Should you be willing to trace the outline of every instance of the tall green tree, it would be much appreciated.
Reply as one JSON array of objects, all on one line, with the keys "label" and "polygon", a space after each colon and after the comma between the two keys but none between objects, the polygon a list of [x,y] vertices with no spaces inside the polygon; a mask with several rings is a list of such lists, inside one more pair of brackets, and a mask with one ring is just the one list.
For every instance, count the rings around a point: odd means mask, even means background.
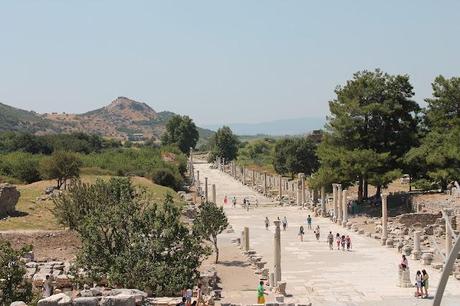
[{"label": "tall green tree", "polygon": [[195,124],[191,118],[187,116],[173,115],[166,125],[166,130],[161,139],[163,145],[176,145],[184,154],[189,154],[191,148],[195,148],[199,138],[199,134],[197,128]]},{"label": "tall green tree", "polygon": [[217,235],[223,232],[228,226],[228,221],[223,209],[223,207],[218,207],[215,203],[209,202],[205,202],[200,206],[198,214],[194,221],[193,226],[193,231],[204,239],[212,242],[216,256],[215,263],[218,263],[219,255],[219,251],[217,241]]},{"label": "tall green tree", "polygon": [[210,159],[213,160],[217,157],[225,158],[226,161],[230,161],[235,159],[237,155],[238,150],[239,142],[238,138],[233,133],[231,129],[226,126],[221,127],[223,128],[218,129],[216,133],[215,133],[210,141],[211,142],[211,146]]},{"label": "tall green tree", "polygon": [[298,138],[286,138],[277,141],[274,148],[274,152],[273,165],[276,171],[281,174],[288,174],[292,176],[298,173],[303,173],[308,176],[318,169],[318,159],[316,153],[317,144],[312,139],[304,137],[300,137]]},{"label": "tall green tree", "polygon": [[416,186],[424,189],[437,188],[444,190],[451,181],[460,180],[460,77],[446,78],[442,76],[437,76],[432,84],[433,94],[432,98],[426,98],[427,105],[424,121],[423,130],[425,134],[419,146],[412,149],[406,154],[405,159],[406,164],[413,170],[411,174],[414,177]]},{"label": "tall green tree", "polygon": [[[335,173],[333,179],[345,185],[353,184],[358,181],[358,195],[360,199],[368,197],[368,183],[377,186],[377,196],[379,195],[381,187],[385,186],[401,174],[404,167],[402,159],[406,153],[417,141],[417,133],[420,109],[417,103],[411,99],[414,95],[412,86],[407,75],[390,75],[378,70],[372,71],[363,71],[355,73],[352,80],[347,81],[346,85],[335,88],[336,98],[329,102],[331,115],[327,117],[326,134],[318,152],[322,169],[320,173]],[[331,182],[326,181],[321,183],[325,184]]]}]

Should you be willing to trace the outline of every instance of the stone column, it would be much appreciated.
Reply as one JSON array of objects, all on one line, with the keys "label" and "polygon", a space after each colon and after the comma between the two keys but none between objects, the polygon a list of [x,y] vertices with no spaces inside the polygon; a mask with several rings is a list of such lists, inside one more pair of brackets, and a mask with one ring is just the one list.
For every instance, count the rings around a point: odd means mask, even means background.
[{"label": "stone column", "polygon": [[[304,207],[302,202],[301,199],[301,182],[299,178],[297,181],[296,188],[297,186],[296,195],[296,202],[298,206],[302,205],[302,209]],[[300,174],[299,175],[300,177]]]},{"label": "stone column", "polygon": [[306,174],[302,173],[297,174],[299,175],[301,191],[300,191],[302,207],[306,203],[305,198],[305,175]]},{"label": "stone column", "polygon": [[241,168],[242,170],[242,180],[241,180],[244,186],[245,182],[245,175],[246,171],[244,170],[247,170],[243,167]]},{"label": "stone column", "polygon": [[274,221],[275,226],[274,243],[274,264],[275,282],[281,281],[281,250],[280,229],[280,223],[279,219]]},{"label": "stone column", "polygon": [[256,171],[252,170],[252,186],[255,186],[256,185],[256,181],[255,172]]},{"label": "stone column", "polygon": [[244,251],[249,251],[249,229],[248,227],[244,227]]},{"label": "stone column", "polygon": [[450,230],[449,223],[451,222],[449,216],[447,212],[446,213],[447,219],[445,220],[446,234],[446,257],[447,259],[450,254],[452,249],[452,234]]},{"label": "stone column", "polygon": [[208,179],[209,178],[205,177],[205,202],[208,202]]},{"label": "stone column", "polygon": [[343,213],[342,224],[345,228],[348,221],[348,215],[347,198],[347,191],[346,189],[342,191],[342,207]]},{"label": "stone column", "polygon": [[216,204],[217,206],[216,199],[216,185],[214,184],[212,184],[212,202]]},{"label": "stone column", "polygon": [[382,244],[384,245],[386,241],[388,236],[387,231],[387,222],[388,218],[387,211],[387,195],[386,193],[382,193],[381,195],[382,205],[382,238],[381,236]]},{"label": "stone column", "polygon": [[193,177],[194,170],[193,167],[193,149],[194,148],[190,147],[190,166],[189,173],[190,177]]},{"label": "stone column", "polygon": [[325,186],[321,186],[321,206],[322,216],[325,217],[326,215],[326,199]]},{"label": "stone column", "polygon": [[333,194],[333,204],[334,214],[334,218],[337,219],[338,213],[337,196],[337,184],[332,184]]},{"label": "stone column", "polygon": [[414,234],[414,249],[412,253],[412,258],[417,260],[421,258],[421,249],[420,240],[421,232],[419,231],[415,231]]},{"label": "stone column", "polygon": [[263,174],[263,192],[266,197],[267,195],[267,174],[265,171]]},{"label": "stone column", "polygon": [[282,189],[283,191],[282,184],[282,177],[280,174],[279,179],[279,197],[281,202],[282,198],[283,192]]},{"label": "stone column", "polygon": [[198,169],[197,172],[197,178],[196,183],[198,184],[196,184],[199,189],[200,185],[200,173]]},{"label": "stone column", "polygon": [[342,186],[341,184],[337,184],[337,199],[338,213],[338,217],[337,222],[340,226],[342,223],[343,216],[342,201]]}]

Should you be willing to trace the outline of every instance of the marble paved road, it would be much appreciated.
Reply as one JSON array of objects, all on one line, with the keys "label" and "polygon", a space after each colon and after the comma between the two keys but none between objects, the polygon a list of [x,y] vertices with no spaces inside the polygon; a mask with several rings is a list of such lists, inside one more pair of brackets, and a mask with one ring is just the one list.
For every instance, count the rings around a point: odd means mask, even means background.
[{"label": "marble paved road", "polygon": [[[313,227],[319,224],[321,231],[320,241],[315,240],[312,230],[306,230],[304,242],[300,242],[297,234],[300,225],[305,225],[306,218],[310,211],[302,210],[297,207],[266,207],[252,208],[249,212],[238,206],[234,209],[229,204],[225,208],[230,223],[235,230],[234,237],[238,237],[245,225],[250,228],[250,247],[263,257],[271,270],[273,266],[273,239],[274,227],[270,226],[269,230],[265,230],[264,221],[266,215],[272,222],[275,218],[287,216],[288,222],[287,230],[281,232],[282,246],[282,279],[287,282],[287,292],[293,296],[289,297],[285,301],[300,302],[311,302],[316,305],[432,305],[432,299],[417,299],[413,297],[415,289],[397,287],[397,267],[400,257],[396,249],[384,248],[375,240],[344,229],[332,223],[326,218],[313,218]],[[218,204],[223,204],[224,195],[248,196],[252,195],[260,198],[259,202],[268,200],[261,198],[256,192],[236,181],[228,175],[211,168],[206,163],[194,165],[202,178],[207,177],[209,184],[216,184]],[[325,238],[330,231],[347,235],[352,238],[353,246],[352,251],[330,250]],[[452,277],[448,282],[443,305],[460,305],[460,282]],[[440,276],[440,272],[427,268],[430,278],[430,294],[434,294]],[[411,276],[414,277],[415,271],[427,267],[421,265],[421,261],[410,261]],[[235,302],[251,303],[254,301],[241,301],[235,292]],[[268,300],[273,300],[273,296],[269,296]]]}]

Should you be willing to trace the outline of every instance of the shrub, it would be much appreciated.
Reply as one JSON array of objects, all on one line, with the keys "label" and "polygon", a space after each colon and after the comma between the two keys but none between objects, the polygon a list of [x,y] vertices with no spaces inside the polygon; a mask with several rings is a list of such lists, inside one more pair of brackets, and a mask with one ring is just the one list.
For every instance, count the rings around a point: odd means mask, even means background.
[{"label": "shrub", "polygon": [[135,190],[129,178],[113,178],[108,181],[98,180],[94,185],[79,183],[73,185],[65,195],[54,200],[55,204],[54,213],[61,224],[71,227],[80,234],[82,246],[76,260],[75,271],[81,268],[85,270],[90,281],[107,278],[111,286],[118,286],[151,290],[158,295],[174,295],[182,289],[193,285],[199,275],[198,268],[209,250],[201,244],[202,240],[189,229],[181,220],[181,211],[174,204],[169,194],[162,205],[153,202],[140,190]]},{"label": "shrub", "polygon": [[32,249],[29,245],[17,251],[13,249],[8,241],[0,240],[0,290],[2,294],[0,298],[1,305],[8,305],[13,302],[20,300],[26,302],[26,303],[30,301],[32,297],[32,287],[30,283],[26,281],[24,277],[26,273],[25,264],[19,258]]},{"label": "shrub", "polygon": [[171,169],[165,168],[160,168],[154,170],[151,176],[154,183],[172,188],[176,190],[180,188],[182,183],[182,179],[173,173]]}]

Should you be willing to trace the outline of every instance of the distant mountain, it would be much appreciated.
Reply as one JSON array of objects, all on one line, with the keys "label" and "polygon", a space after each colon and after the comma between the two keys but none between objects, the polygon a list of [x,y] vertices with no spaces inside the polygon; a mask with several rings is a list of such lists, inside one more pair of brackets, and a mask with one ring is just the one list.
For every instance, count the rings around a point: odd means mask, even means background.
[{"label": "distant mountain", "polygon": [[[326,121],[325,118],[317,117],[304,117],[306,118],[286,119],[256,123],[229,123],[225,125],[230,127],[235,134],[240,135],[271,135],[275,136],[286,135],[297,135],[306,133],[323,128]],[[224,124],[212,124],[210,125],[204,125],[204,127],[215,131]]]},{"label": "distant mountain", "polygon": [[[81,114],[55,113],[40,114],[19,109],[0,103],[0,131],[21,131],[42,134],[83,132],[121,140],[129,140],[153,139],[158,141],[165,130],[165,126],[168,120],[175,114],[167,111],[161,112],[154,111],[150,106],[145,103],[139,102],[123,97],[118,97],[107,106]],[[205,138],[209,137],[213,132],[209,130],[198,128],[200,135]]]}]

